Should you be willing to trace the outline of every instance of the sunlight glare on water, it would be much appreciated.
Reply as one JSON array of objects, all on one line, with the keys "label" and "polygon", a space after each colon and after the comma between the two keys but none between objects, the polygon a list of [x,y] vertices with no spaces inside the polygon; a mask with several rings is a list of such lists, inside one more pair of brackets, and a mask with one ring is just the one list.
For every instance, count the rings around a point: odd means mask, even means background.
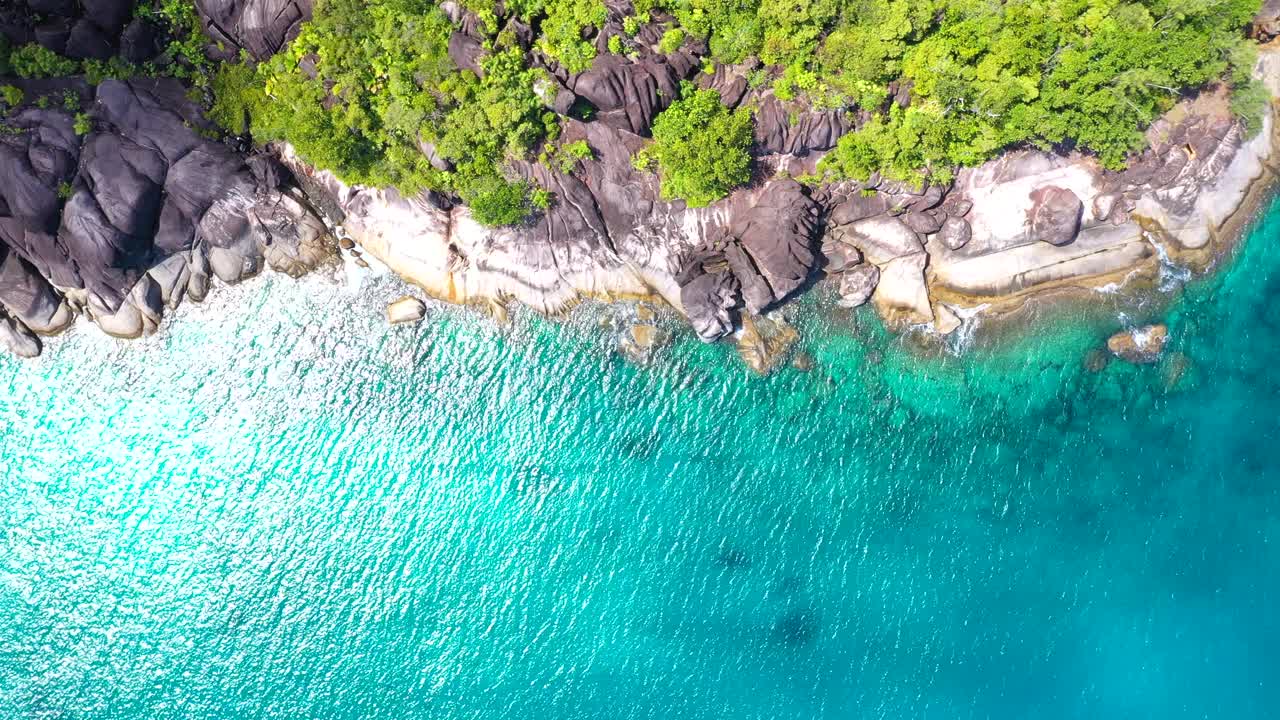
[{"label": "sunlight glare on water", "polygon": [[1280,207],[1273,207],[1230,267],[1191,286],[1165,317],[1175,339],[1161,364],[1087,370],[1083,359],[1117,323],[1061,316],[1012,342],[925,358],[880,329],[868,312],[832,314],[814,299],[803,302],[797,320],[816,368],[752,378],[726,345],[704,346],[684,332],[643,369],[619,357],[597,322],[610,309],[586,309],[565,325],[522,315],[506,330],[463,310],[435,307],[422,327],[386,327],[381,307],[402,290],[391,280],[264,279],[216,293],[148,340],[125,344],[81,328],[32,363],[0,358],[0,718],[880,718],[1269,718],[1280,704],[1274,672],[1279,663],[1280,474],[1274,461],[1280,376],[1272,357],[1280,342]]}]

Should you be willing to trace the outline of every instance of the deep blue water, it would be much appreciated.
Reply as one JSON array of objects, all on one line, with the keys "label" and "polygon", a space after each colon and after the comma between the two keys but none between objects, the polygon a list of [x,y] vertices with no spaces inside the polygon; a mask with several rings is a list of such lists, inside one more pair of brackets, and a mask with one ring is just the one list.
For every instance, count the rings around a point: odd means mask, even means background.
[{"label": "deep blue water", "polygon": [[[421,328],[385,327],[381,304],[400,291],[390,278],[263,280],[220,292],[148,340],[124,344],[83,329],[57,342],[41,361],[0,363],[0,718],[535,718],[945,718],[1270,718],[1280,716],[1280,471],[1276,465],[1280,387],[1280,206],[1274,206],[1227,268],[1188,287],[1169,307],[1099,298],[1099,312],[1058,311],[1015,340],[980,344],[957,357],[924,354],[882,331],[869,313],[842,314],[811,298],[796,313],[816,368],[753,378],[726,346],[705,347],[683,333],[643,369],[619,357],[600,325],[615,309],[586,309],[564,324],[522,316],[506,330],[468,311],[437,307]],[[1087,370],[1082,358],[1121,324],[1166,319],[1175,339],[1162,364]]]}]

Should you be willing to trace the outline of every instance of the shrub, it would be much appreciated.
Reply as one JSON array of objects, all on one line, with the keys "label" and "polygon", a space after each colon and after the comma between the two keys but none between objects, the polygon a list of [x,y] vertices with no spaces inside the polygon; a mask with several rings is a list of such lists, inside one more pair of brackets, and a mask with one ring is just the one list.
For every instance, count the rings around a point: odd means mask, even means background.
[{"label": "shrub", "polygon": [[653,126],[653,143],[640,154],[637,167],[651,168],[656,164],[661,181],[662,196],[666,199],[682,198],[691,207],[702,207],[728,195],[732,189],[749,181],[751,158],[748,150],[752,140],[752,121],[750,112],[744,109],[732,112],[723,106],[719,93],[713,89],[697,90],[688,82],[682,88],[683,97],[658,116]]},{"label": "shrub", "polygon": [[583,29],[589,27],[601,27],[607,18],[607,9],[601,0],[552,0],[546,18],[542,24],[543,37],[540,46],[545,53],[554,58],[570,72],[575,73],[589,69],[596,55],[595,44],[581,38]]},{"label": "shrub", "polygon": [[8,107],[12,108],[16,107],[22,103],[24,99],[24,94],[22,90],[12,85],[0,85],[0,96]]},{"label": "shrub", "polygon": [[9,61],[13,73],[22,78],[43,78],[64,76],[76,73],[79,69],[79,64],[39,45],[33,43],[22,46],[12,51]]},{"label": "shrub", "polygon": [[665,32],[659,42],[659,51],[665,54],[674,53],[680,48],[685,39],[685,32],[678,28],[672,28]]}]

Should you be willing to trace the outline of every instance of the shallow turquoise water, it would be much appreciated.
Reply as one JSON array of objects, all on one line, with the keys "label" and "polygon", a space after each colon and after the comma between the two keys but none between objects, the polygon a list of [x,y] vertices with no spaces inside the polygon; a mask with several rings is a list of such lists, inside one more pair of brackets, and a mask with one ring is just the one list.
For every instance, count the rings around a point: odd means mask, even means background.
[{"label": "shallow turquoise water", "polygon": [[[422,328],[387,328],[378,314],[395,283],[267,280],[222,292],[153,339],[127,345],[78,331],[36,363],[0,362],[0,718],[145,718],[1271,718],[1280,713],[1280,471],[1276,467],[1280,329],[1280,206],[1274,207],[1229,268],[1191,287],[1171,310],[1115,305],[1091,316],[1062,314],[1019,341],[972,349],[961,356],[924,357],[862,315],[832,315],[810,300],[798,317],[817,368],[752,379],[727,347],[705,347],[683,335],[647,369],[621,360],[596,325],[608,310],[580,312],[567,326],[524,317],[506,331],[463,311],[438,308]],[[1175,339],[1170,358],[1156,367],[1086,370],[1081,358],[1122,321],[1169,320]]]}]

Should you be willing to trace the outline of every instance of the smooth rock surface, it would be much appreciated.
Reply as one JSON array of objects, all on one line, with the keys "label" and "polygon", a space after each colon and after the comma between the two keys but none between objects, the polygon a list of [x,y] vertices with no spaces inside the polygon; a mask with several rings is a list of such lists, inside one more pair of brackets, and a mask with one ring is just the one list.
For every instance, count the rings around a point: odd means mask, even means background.
[{"label": "smooth rock surface", "polygon": [[417,323],[425,317],[427,308],[425,303],[420,299],[410,296],[404,296],[386,305],[386,316],[389,323],[394,324]]}]

